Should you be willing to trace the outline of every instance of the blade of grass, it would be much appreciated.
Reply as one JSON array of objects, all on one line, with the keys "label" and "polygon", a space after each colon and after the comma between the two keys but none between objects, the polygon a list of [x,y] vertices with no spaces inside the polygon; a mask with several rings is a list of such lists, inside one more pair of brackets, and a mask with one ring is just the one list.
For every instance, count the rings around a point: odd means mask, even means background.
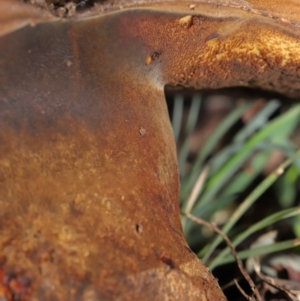
[{"label": "blade of grass", "polygon": [[294,165],[292,165],[276,184],[274,187],[274,189],[278,197],[279,202],[283,209],[284,208],[290,208],[296,199],[298,188],[297,190],[297,185],[294,184],[296,183],[299,176],[297,170]]},{"label": "blade of grass", "polygon": [[267,159],[271,152],[264,152],[262,153],[258,153],[252,158],[250,166],[251,171],[247,171],[244,167],[243,170],[233,177],[232,181],[224,189],[221,193],[222,197],[217,198],[212,202],[210,202],[204,206],[199,210],[199,216],[203,217],[204,219],[209,220],[213,213],[217,212],[222,209],[231,204],[237,197],[243,191],[249,186],[262,170]]},{"label": "blade of grass", "polygon": [[174,104],[172,116],[172,125],[174,136],[176,143],[177,143],[179,138],[182,121],[183,111],[183,95],[179,94],[175,95]]},{"label": "blade of grass", "polygon": [[251,121],[246,124],[235,136],[233,140],[235,142],[243,142],[245,141],[258,130],[264,126],[272,115],[281,105],[279,101],[277,100],[273,100],[268,103],[253,117]]},{"label": "blade of grass", "polygon": [[[272,173],[259,184],[249,195],[238,207],[233,214],[226,224],[223,226],[222,231],[223,233],[227,234],[232,227],[248,209],[273,183],[277,180],[279,176],[283,174],[284,170],[300,155],[300,150],[298,150],[297,153],[288,159],[283,163]],[[202,260],[205,264],[218,245],[223,239],[219,236],[214,239],[214,240],[210,245],[204,256]],[[201,250],[199,253],[201,254]],[[299,108],[300,110],[300,105]]]},{"label": "blade of grass", "polygon": [[[300,207],[295,207],[287,209],[277,212],[267,217],[251,226],[245,231],[240,234],[232,241],[232,245],[235,247],[238,245],[248,237],[252,234],[275,223],[284,219],[290,218],[299,215],[300,211]],[[230,249],[227,247],[221,251],[210,263],[208,267],[212,270],[216,267],[222,264],[223,262],[222,260],[230,253]]]},{"label": "blade of grass", "polygon": [[[199,176],[188,199],[185,206],[183,206],[182,211],[187,212],[185,213],[190,213],[199,194],[200,193],[205,181],[209,170],[209,166],[207,165]],[[184,229],[187,219],[184,215],[182,218],[182,226]]]},{"label": "blade of grass", "polygon": [[266,152],[259,152],[253,156],[253,157],[247,166],[243,167],[243,170],[236,175],[234,177],[230,183],[225,188],[223,192],[222,190],[222,195],[227,195],[240,193],[244,191],[262,171],[264,167],[264,165],[270,154],[269,150]]},{"label": "blade of grass", "polygon": [[266,125],[269,119],[276,111],[280,106],[280,102],[277,100],[272,100],[263,107],[244,127],[240,129],[233,139],[232,143],[221,151],[215,156],[214,155],[213,163],[211,163],[211,173],[214,173],[222,167],[229,159],[232,156],[246,143],[247,139],[252,135],[258,130]]},{"label": "blade of grass", "polygon": [[[285,250],[296,247],[300,245],[300,239],[291,239],[293,240],[288,240],[280,242],[275,243],[267,246],[259,247],[242,251],[241,251],[237,253],[240,259],[246,259],[253,256],[257,256],[262,255],[269,254],[280,251]],[[231,255],[229,255],[221,261],[221,264],[225,264],[230,263],[235,261],[235,258]]]},{"label": "blade of grass", "polygon": [[251,104],[247,102],[239,106],[225,118],[223,122],[217,127],[201,149],[198,154],[195,162],[188,175],[182,180],[181,187],[181,199],[186,199],[197,179],[199,175],[202,171],[202,167],[206,159],[215,147],[219,141],[228,131],[241,117],[244,113],[250,106]]},{"label": "blade of grass", "polygon": [[[295,106],[283,115],[271,121],[267,126],[262,129],[247,141],[237,153],[225,163],[215,175],[208,181],[207,186],[207,190],[196,205],[194,211],[194,215],[199,216],[197,211],[201,206],[205,206],[207,203],[213,199],[222,187],[237,171],[244,162],[250,156],[260,143],[267,139],[275,138],[278,143],[279,137],[286,136],[287,132],[290,133],[292,127],[293,130],[299,121],[300,109],[300,105]],[[291,123],[294,126],[290,126]],[[289,131],[286,129],[287,127]]]},{"label": "blade of grass", "polygon": [[187,123],[185,129],[185,139],[181,148],[179,152],[178,161],[179,169],[181,177],[182,176],[186,173],[185,172],[186,163],[190,148],[189,146],[190,140],[191,135],[194,130],[195,127],[199,116],[201,103],[201,97],[199,94],[195,94],[192,99],[191,107],[190,108]]}]

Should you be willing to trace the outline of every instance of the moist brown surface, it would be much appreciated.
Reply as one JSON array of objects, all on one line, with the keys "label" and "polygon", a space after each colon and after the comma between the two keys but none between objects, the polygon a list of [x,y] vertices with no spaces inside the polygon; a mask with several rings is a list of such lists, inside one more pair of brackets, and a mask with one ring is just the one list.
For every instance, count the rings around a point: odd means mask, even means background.
[{"label": "moist brown surface", "polygon": [[[18,1],[2,0],[0,12],[1,31],[0,47],[0,277],[5,280],[0,286],[0,296],[11,300],[48,300],[226,300],[217,282],[187,246],[182,231],[179,217],[178,196],[179,186],[175,147],[163,93],[165,84],[191,86],[198,88],[218,88],[232,86],[258,87],[295,97],[299,95],[299,27],[293,21],[297,12],[294,1],[286,1],[286,7],[295,8],[293,12],[270,5],[270,9],[254,2],[224,2],[221,6],[200,2],[192,9],[185,3],[148,4],[103,15],[97,15],[97,7],[64,20],[36,6]],[[259,11],[243,10],[238,4],[254,7]],[[272,16],[264,14],[266,9]]]}]

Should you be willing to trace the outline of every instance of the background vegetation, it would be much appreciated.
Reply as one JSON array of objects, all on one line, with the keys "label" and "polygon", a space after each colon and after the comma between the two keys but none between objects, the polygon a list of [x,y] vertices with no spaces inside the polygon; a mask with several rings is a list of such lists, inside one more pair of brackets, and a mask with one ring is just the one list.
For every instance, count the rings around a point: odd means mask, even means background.
[{"label": "background vegetation", "polygon": [[[278,100],[274,99],[267,100],[221,99],[216,95],[205,97],[195,93],[186,104],[183,95],[177,94],[170,109],[173,128],[178,150],[178,157],[181,183],[180,204],[182,212],[182,222],[185,235],[191,247],[208,267],[214,271],[224,265],[236,261],[221,237],[211,230],[188,219],[184,213],[189,213],[219,226],[237,249],[238,256],[243,259],[275,253],[285,254],[286,250],[291,249],[297,253],[300,233],[299,203],[300,199],[299,194],[300,163],[299,140],[300,104],[284,105]],[[209,120],[213,119],[220,112],[206,111],[210,101],[217,103],[221,101],[227,102],[227,106],[221,117],[212,124]],[[270,237],[270,230],[276,230],[277,236],[258,244],[252,244],[265,233],[265,237]],[[210,124],[209,133],[200,126]],[[233,272],[230,277],[224,282],[230,282],[236,276]],[[201,145],[196,150],[194,144]]]}]

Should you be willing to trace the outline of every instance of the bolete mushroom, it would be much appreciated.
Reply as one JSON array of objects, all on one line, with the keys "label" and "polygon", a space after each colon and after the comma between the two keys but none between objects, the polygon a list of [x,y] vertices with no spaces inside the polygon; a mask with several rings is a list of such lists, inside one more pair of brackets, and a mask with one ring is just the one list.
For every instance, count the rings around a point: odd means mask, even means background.
[{"label": "bolete mushroom", "polygon": [[296,97],[300,95],[300,7],[295,0],[277,1],[269,0],[169,1],[107,1],[89,11],[84,11],[60,17],[39,6],[44,1],[33,1],[36,5],[15,0],[0,0],[0,300],[61,300],[225,300],[224,295],[210,272],[190,250],[183,235],[179,217],[178,195],[179,185],[175,146],[164,97],[165,84],[201,88],[216,88],[238,86],[260,88]]}]

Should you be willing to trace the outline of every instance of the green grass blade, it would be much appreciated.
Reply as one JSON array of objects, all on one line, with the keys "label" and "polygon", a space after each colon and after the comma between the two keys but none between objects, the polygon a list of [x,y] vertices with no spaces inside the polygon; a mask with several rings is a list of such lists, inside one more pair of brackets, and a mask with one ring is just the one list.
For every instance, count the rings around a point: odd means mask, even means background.
[{"label": "green grass blade", "polygon": [[202,171],[203,166],[204,162],[208,156],[216,146],[219,141],[229,130],[242,116],[245,112],[250,106],[250,103],[244,103],[238,107],[226,117],[208,139],[204,145],[200,150],[197,156],[197,158],[191,170],[187,176],[182,180],[181,187],[181,199],[186,199],[196,181],[199,175]]},{"label": "green grass blade", "polygon": [[[296,154],[287,160],[283,163],[272,173],[259,184],[249,195],[238,207],[233,214],[226,224],[222,228],[223,233],[227,234],[232,227],[248,209],[267,189],[274,183],[283,172],[300,154],[300,150],[298,150]],[[211,243],[209,248],[202,259],[203,262],[206,263],[208,259],[218,245],[223,239],[219,236]],[[285,117],[290,114],[285,114],[284,117]],[[300,111],[300,105],[299,108]]]},{"label": "green grass blade", "polygon": [[[248,237],[252,234],[275,223],[284,219],[290,218],[296,216],[300,214],[300,207],[294,207],[277,212],[271,215],[256,223],[240,234],[232,241],[232,245],[235,247],[238,245]],[[222,261],[230,252],[230,251],[229,247],[227,247],[224,249],[210,262],[209,267],[212,270],[216,267],[222,264],[224,262]]]},{"label": "green grass blade", "polygon": [[245,141],[258,130],[263,127],[267,123],[269,119],[280,106],[281,105],[279,101],[277,100],[273,100],[268,103],[253,117],[251,121],[246,124],[236,135],[233,140],[235,142],[243,142]]},{"label": "green grass blade", "polygon": [[218,192],[223,186],[237,171],[240,167],[245,161],[253,152],[257,148],[259,144],[267,139],[272,139],[278,143],[282,137],[286,137],[296,125],[299,121],[300,110],[300,106],[297,105],[283,115],[275,119],[269,123],[266,127],[262,129],[256,134],[248,140],[236,154],[226,162],[214,176],[208,181],[207,186],[207,190],[195,207],[194,215],[198,216],[197,209],[205,205],[215,197]]},{"label": "green grass blade", "polygon": [[[293,240],[288,240],[261,247],[259,247],[242,251],[241,251],[237,253],[239,258],[243,260],[244,259],[246,259],[250,257],[264,255],[289,249],[296,247],[300,245],[300,239],[291,239]],[[225,264],[230,263],[235,261],[235,258],[231,255],[229,255],[221,261],[221,264]]]},{"label": "green grass blade", "polygon": [[201,103],[201,98],[199,94],[195,94],[192,99],[191,107],[190,108],[187,123],[185,129],[185,139],[181,148],[179,152],[178,160],[179,170],[182,177],[185,173],[186,163],[188,156],[190,148],[190,139],[191,135],[194,130],[199,116]]},{"label": "green grass blade", "polygon": [[252,158],[250,166],[251,166],[251,171],[243,170],[233,177],[232,181],[226,186],[224,190],[222,190],[221,197],[216,198],[214,201],[210,202],[201,208],[198,212],[199,216],[200,216],[209,221],[213,213],[217,212],[222,209],[229,205],[236,200],[237,196],[248,187],[259,174],[262,170],[266,161],[269,156],[270,152],[264,152],[262,153],[258,153]]},{"label": "green grass blade", "polygon": [[172,116],[172,125],[174,136],[176,143],[177,143],[179,138],[182,121],[183,113],[183,102],[184,100],[183,95],[179,94],[175,95],[174,104]]}]

